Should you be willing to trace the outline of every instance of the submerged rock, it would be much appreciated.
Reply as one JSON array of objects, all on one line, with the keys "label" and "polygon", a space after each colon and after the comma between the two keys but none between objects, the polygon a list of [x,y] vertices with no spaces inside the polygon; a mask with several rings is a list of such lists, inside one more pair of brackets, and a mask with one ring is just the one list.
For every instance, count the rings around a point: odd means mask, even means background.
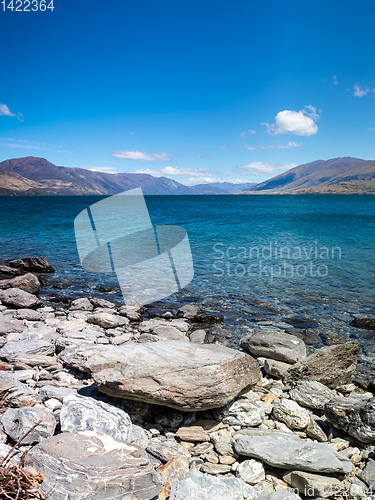
[{"label": "submerged rock", "polygon": [[299,380],[304,380],[317,381],[331,388],[344,384],[351,378],[355,371],[357,362],[357,357],[361,347],[357,341],[350,341],[345,343],[324,347],[315,351],[303,361],[298,363],[290,368],[286,373],[283,378],[284,383],[288,385]]},{"label": "submerged rock", "polygon": [[155,343],[139,344],[127,344],[119,346],[97,346],[67,349],[60,354],[60,359],[69,365],[90,373],[100,391],[112,396],[142,401],[148,403],[163,405],[185,411],[209,409],[224,406],[248,387],[257,383],[260,378],[260,372],[258,364],[252,357],[242,352],[217,345],[201,345],[180,341],[160,341]]},{"label": "submerged rock", "polygon": [[236,452],[240,455],[256,458],[271,466],[278,467],[284,469],[294,469],[308,472],[337,473],[348,473],[352,471],[352,464],[350,461],[327,444],[310,442],[301,439],[291,433],[275,430],[248,429],[242,431],[235,435],[234,448]]},{"label": "submerged rock", "polygon": [[144,450],[136,446],[114,440],[111,436],[97,434],[93,432],[62,433],[47,439],[27,452],[24,465],[33,467],[44,475],[44,479],[39,490],[51,500],[101,500],[105,499],[118,500],[131,499],[148,500],[152,499],[161,492],[164,486],[164,480],[154,470]]},{"label": "submerged rock", "polygon": [[186,304],[179,309],[178,314],[179,317],[185,318],[194,323],[205,323],[209,324],[211,323],[222,322],[224,318],[222,315],[214,314],[209,314],[202,310],[201,307],[193,304]]}]

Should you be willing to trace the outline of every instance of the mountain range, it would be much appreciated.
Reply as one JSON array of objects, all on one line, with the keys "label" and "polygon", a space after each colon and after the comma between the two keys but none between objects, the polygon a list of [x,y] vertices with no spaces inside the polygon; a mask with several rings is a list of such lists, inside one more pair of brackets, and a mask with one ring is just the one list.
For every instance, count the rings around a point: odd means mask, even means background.
[{"label": "mountain range", "polygon": [[297,166],[287,171],[268,180],[242,191],[242,194],[301,194],[310,193],[333,194],[371,194],[375,193],[375,161],[371,160],[365,160],[348,157],[325,160],[320,160]]},{"label": "mountain range", "polygon": [[111,195],[134,188],[141,187],[145,195],[169,195],[230,194],[240,190],[244,190],[254,185],[254,183],[249,183],[236,184],[227,182],[204,184],[193,186],[187,186],[166,177],[154,177],[148,174],[126,173],[108,173],[77,168],[57,166],[43,158],[31,157],[24,157],[0,162],[0,195]]}]

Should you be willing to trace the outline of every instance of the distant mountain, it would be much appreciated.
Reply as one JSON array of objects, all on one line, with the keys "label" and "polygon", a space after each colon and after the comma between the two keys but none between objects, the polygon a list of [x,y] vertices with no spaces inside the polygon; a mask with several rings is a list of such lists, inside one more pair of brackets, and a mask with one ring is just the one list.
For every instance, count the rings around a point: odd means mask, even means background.
[{"label": "distant mountain", "polygon": [[256,183],[241,183],[237,184],[228,182],[215,182],[217,183],[201,184],[193,186],[200,194],[231,194],[239,191],[240,190],[245,190],[256,185]]},{"label": "distant mountain", "polygon": [[331,159],[326,161],[320,160],[298,166],[291,169],[269,180],[263,182],[241,192],[244,194],[299,194],[308,193],[367,194],[375,193],[375,161],[371,161],[348,157]]},{"label": "distant mountain", "polygon": [[229,183],[222,183],[204,184],[197,186],[187,186],[166,177],[154,177],[148,174],[122,173],[113,174],[88,170],[80,168],[72,168],[55,165],[43,158],[29,157],[6,160],[0,163],[0,195],[33,195],[37,194],[52,195],[111,195],[134,188],[141,187],[145,195],[227,194],[249,187],[249,185],[240,185]]}]

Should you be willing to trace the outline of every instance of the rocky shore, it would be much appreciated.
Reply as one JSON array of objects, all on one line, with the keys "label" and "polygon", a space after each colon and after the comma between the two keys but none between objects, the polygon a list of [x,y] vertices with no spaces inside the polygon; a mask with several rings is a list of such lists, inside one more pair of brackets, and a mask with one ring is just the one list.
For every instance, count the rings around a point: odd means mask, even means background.
[{"label": "rocky shore", "polygon": [[[94,297],[82,297],[62,306],[47,306],[37,297],[45,274],[54,270],[44,258],[24,258],[0,266],[0,453],[1,471],[12,466],[33,485],[29,498],[46,498],[50,500],[152,500],[169,498],[173,500],[273,500],[315,498],[358,499],[375,497],[375,401],[373,383],[366,390],[354,383],[359,344],[355,341],[320,348],[308,355],[303,340],[283,330],[259,325],[241,340],[241,350],[210,342],[210,326],[224,319],[219,315],[206,313],[197,305],[187,304],[172,310],[127,307]],[[17,498],[6,494],[0,473],[0,498]]]}]

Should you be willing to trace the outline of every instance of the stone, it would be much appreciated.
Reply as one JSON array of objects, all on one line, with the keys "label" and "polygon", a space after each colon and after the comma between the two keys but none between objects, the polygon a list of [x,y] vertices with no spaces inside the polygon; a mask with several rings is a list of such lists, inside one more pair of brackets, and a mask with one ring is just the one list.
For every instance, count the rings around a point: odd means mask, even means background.
[{"label": "stone", "polygon": [[241,479],[248,484],[253,485],[257,484],[265,479],[265,470],[263,465],[260,461],[253,459],[245,460],[240,464],[236,470],[236,475]]},{"label": "stone", "polygon": [[27,257],[11,261],[8,264],[10,267],[19,269],[24,271],[42,273],[54,273],[54,268],[50,265],[45,257]]},{"label": "stone", "polygon": [[14,407],[34,406],[38,401],[38,393],[18,380],[14,374],[4,371],[0,371],[0,394],[2,403],[5,407],[9,406]]},{"label": "stone", "polygon": [[234,438],[234,450],[240,455],[255,458],[269,465],[285,469],[300,470],[308,472],[337,473],[348,473],[352,471],[352,463],[346,458],[332,448],[328,444],[309,442],[299,438],[292,433],[272,429],[268,430],[254,429],[247,429],[239,432]]},{"label": "stone", "polygon": [[18,450],[13,450],[11,453],[12,447],[7,445],[7,444],[1,442],[0,445],[0,463],[7,456],[9,452],[11,452],[9,456],[3,465],[8,465],[8,464],[10,460],[17,465],[19,465],[19,463],[23,454],[22,452]]},{"label": "stone", "polygon": [[13,361],[14,363],[18,362],[20,363],[24,363],[32,367],[37,366],[42,367],[46,367],[56,369],[62,368],[62,366],[56,358],[52,356],[43,355],[37,354],[39,355],[26,353],[24,354],[19,354],[15,357]]},{"label": "stone", "polygon": [[95,308],[101,308],[112,309],[116,309],[116,304],[107,300],[93,297],[95,298],[91,298],[90,301]]},{"label": "stone", "polygon": [[129,323],[129,319],[125,317],[118,315],[111,314],[105,313],[97,313],[87,317],[88,323],[94,324],[99,326],[105,329],[109,329],[116,328],[120,326],[123,326]]},{"label": "stone", "polygon": [[88,298],[79,298],[72,301],[69,308],[72,311],[80,310],[85,311],[92,311],[94,308],[93,304],[92,304]]},{"label": "stone", "polygon": [[199,475],[187,477],[183,480],[178,482],[171,487],[170,494],[170,500],[254,500],[261,496],[261,490],[257,487],[251,487],[238,478],[232,477],[226,477],[204,476]]},{"label": "stone", "polygon": [[180,427],[175,436],[184,441],[195,442],[200,442],[209,441],[210,439],[209,435],[205,432],[203,428],[199,426],[192,426],[188,427]]},{"label": "stone", "polygon": [[15,442],[16,442],[28,432],[37,422],[41,421],[41,423],[26,436],[22,441],[23,445],[33,444],[41,441],[53,435],[56,427],[56,421],[52,412],[44,408],[33,406],[35,407],[12,408],[8,408],[5,413],[1,416],[0,421],[6,434]]},{"label": "stone", "polygon": [[330,388],[334,388],[349,381],[355,371],[357,362],[357,357],[361,347],[357,341],[350,341],[345,343],[328,346],[318,349],[315,351],[303,361],[298,363],[290,368],[283,377],[283,381],[287,386],[299,380],[304,380],[317,381],[325,385]]},{"label": "stone", "polygon": [[64,334],[68,332],[76,332],[81,331],[88,327],[88,325],[86,321],[81,319],[77,319],[79,320],[66,321],[57,327],[57,331],[62,334]]},{"label": "stone", "polygon": [[168,462],[173,458],[178,457],[182,455],[190,458],[190,453],[181,445],[174,440],[170,439],[162,441],[156,437],[150,439],[147,446],[146,451],[160,460],[164,463]]},{"label": "stone", "polygon": [[35,275],[31,273],[27,273],[27,274],[20,276],[14,278],[9,281],[9,283],[13,288],[17,288],[25,291],[31,294],[38,294],[41,288],[40,280]]},{"label": "stone", "polygon": [[301,500],[301,497],[293,492],[286,488],[281,488],[272,492],[258,497],[258,500]]},{"label": "stone", "polygon": [[135,444],[143,449],[146,449],[148,445],[149,439],[149,438],[145,430],[141,427],[137,425],[133,424],[132,423],[131,432],[129,438],[129,443]]},{"label": "stone", "polygon": [[76,433],[65,433],[54,436],[31,448],[25,456],[25,466],[31,466],[45,475],[40,488],[41,493],[54,500],[101,500],[105,499],[118,500],[132,499],[151,500],[161,492],[164,486],[164,480],[154,470],[146,454],[142,449],[130,444],[116,441],[111,436],[98,434],[91,432],[80,432]]},{"label": "stone", "polygon": [[194,323],[204,323],[211,324],[223,321],[224,317],[222,315],[208,314],[202,310],[199,306],[191,304],[186,304],[180,308],[178,312],[178,316],[189,320]]},{"label": "stone", "polygon": [[305,409],[298,405],[295,401],[288,399],[283,398],[275,401],[273,406],[273,410],[272,412],[274,417],[283,422],[291,429],[305,429],[310,423],[310,415]]},{"label": "stone", "polygon": [[71,394],[77,394],[77,389],[73,388],[60,387],[51,385],[45,385],[40,389],[39,394],[42,401],[50,399],[56,399],[61,402],[63,402],[64,398]]},{"label": "stone", "polygon": [[6,274],[14,276],[17,276],[22,275],[22,271],[19,270],[15,268],[1,264],[0,267],[0,273],[2,274]]},{"label": "stone", "polygon": [[233,456],[234,452],[233,448],[231,444],[232,436],[231,432],[227,429],[221,429],[217,431],[210,434],[211,440],[214,445],[215,449],[220,455],[225,456]]},{"label": "stone", "polygon": [[366,483],[366,485],[374,491],[375,487],[375,460],[370,458],[369,458],[364,468],[358,475],[359,478]]},{"label": "stone", "polygon": [[202,329],[198,329],[200,330],[195,330],[191,333],[189,337],[191,342],[199,344],[204,344],[208,343],[208,339],[209,335],[207,331]]},{"label": "stone", "polygon": [[4,290],[0,290],[0,298],[1,302],[9,306],[20,308],[31,308],[36,307],[42,304],[42,301],[34,295],[31,294],[23,290],[16,288],[12,288]]},{"label": "stone", "polygon": [[292,335],[271,330],[259,330],[241,339],[241,347],[245,350],[256,356],[262,356],[284,362],[293,364],[306,358],[306,347],[303,341]]},{"label": "stone", "polygon": [[218,419],[224,423],[233,426],[254,427],[260,425],[265,418],[265,414],[260,404],[255,401],[244,399],[239,399],[230,403],[223,408],[216,410],[215,414]]},{"label": "stone", "polygon": [[14,314],[14,318],[17,319],[32,321],[38,321],[42,319],[42,313],[39,312],[34,310],[25,308],[25,309],[22,308],[17,310]]},{"label": "stone", "polygon": [[306,429],[305,430],[308,436],[320,442],[326,442],[328,439],[327,435],[314,418],[310,417],[310,422]]},{"label": "stone", "polygon": [[284,481],[293,488],[298,490],[300,495],[316,498],[328,498],[340,494],[342,488],[342,484],[338,479],[331,477],[299,471],[294,471],[284,474],[283,477]]},{"label": "stone", "polygon": [[51,343],[40,340],[25,340],[21,341],[15,342],[10,342],[0,349],[0,358],[4,359],[8,361],[12,361],[19,356],[27,354],[44,355],[48,356],[54,354],[54,347]]},{"label": "stone", "polygon": [[116,407],[95,399],[75,394],[69,394],[64,399],[60,414],[61,431],[66,432],[91,431],[104,435],[108,435],[120,442],[126,442],[130,439],[132,424],[130,418],[126,412]]},{"label": "stone", "polygon": [[375,318],[373,317],[358,317],[354,318],[353,323],[354,325],[360,328],[363,328],[371,330],[375,330]]},{"label": "stone", "polygon": [[136,400],[169,407],[184,411],[204,410],[225,405],[240,393],[258,382],[260,378],[259,366],[251,356],[236,350],[217,345],[200,345],[178,341],[160,341],[155,343],[139,344],[125,344],[118,346],[90,346],[78,348],[67,348],[59,356],[61,360],[70,366],[91,374],[99,390],[111,396]]},{"label": "stone", "polygon": [[162,325],[155,327],[153,330],[153,334],[157,336],[159,338],[163,340],[181,340],[188,341],[188,338],[186,336],[184,332],[175,327],[167,325]]},{"label": "stone", "polygon": [[208,474],[218,475],[219,474],[225,474],[230,473],[232,468],[231,465],[226,464],[214,463],[204,463],[200,468],[201,471]]},{"label": "stone", "polygon": [[122,306],[119,310],[119,314],[128,318],[130,321],[135,322],[140,322],[142,321],[142,317],[141,313],[142,309],[135,306]]},{"label": "stone", "polygon": [[315,381],[302,380],[294,383],[289,391],[290,398],[298,403],[302,406],[314,409],[323,410],[327,402],[337,397],[337,393],[319,382]]},{"label": "stone", "polygon": [[58,400],[54,398],[50,398],[52,399],[45,400],[44,403],[45,407],[49,410],[53,412],[57,411],[55,410],[60,410],[62,406],[62,403]]},{"label": "stone", "polygon": [[163,491],[160,493],[158,498],[169,498],[170,490],[172,485],[184,479],[189,470],[189,461],[186,456],[181,456],[172,459],[158,470],[159,474],[162,476],[165,481],[165,485]]},{"label": "stone", "polygon": [[283,376],[290,367],[290,363],[286,363],[284,362],[271,359],[266,359],[264,363],[264,368],[267,374],[273,377],[280,378],[284,377]]},{"label": "stone", "polygon": [[370,398],[367,396],[357,395],[353,395],[348,397],[338,397],[333,400],[328,402],[325,406],[325,414],[330,423],[335,427],[345,431],[347,433],[363,443],[375,443],[375,398]]}]

